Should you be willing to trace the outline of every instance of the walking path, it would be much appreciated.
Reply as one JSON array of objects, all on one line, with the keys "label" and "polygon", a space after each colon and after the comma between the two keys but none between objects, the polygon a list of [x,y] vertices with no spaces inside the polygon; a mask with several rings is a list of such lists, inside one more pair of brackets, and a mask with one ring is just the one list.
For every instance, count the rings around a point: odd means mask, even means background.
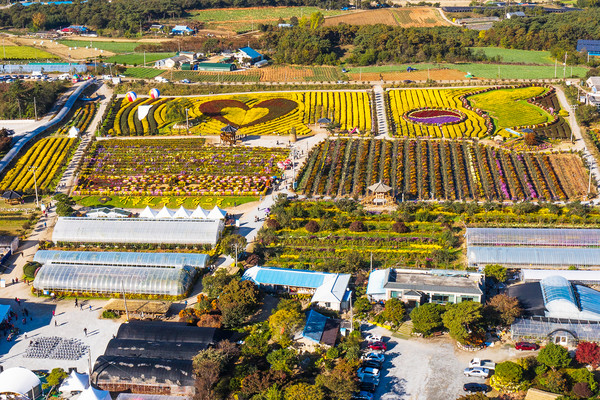
[{"label": "walking path", "polygon": [[389,137],[389,130],[387,118],[387,114],[385,105],[384,94],[384,89],[379,85],[374,86],[375,99],[375,103],[374,105],[377,118],[378,129],[378,133],[377,138]]},{"label": "walking path", "polygon": [[84,157],[86,149],[90,144],[98,127],[101,122],[102,117],[112,95],[112,90],[102,83],[100,87],[95,94],[104,98],[100,101],[100,105],[93,119],[87,128],[85,132],[81,133],[81,140],[75,153],[63,175],[58,183],[56,192],[69,195],[73,188],[77,175],[77,171]]}]

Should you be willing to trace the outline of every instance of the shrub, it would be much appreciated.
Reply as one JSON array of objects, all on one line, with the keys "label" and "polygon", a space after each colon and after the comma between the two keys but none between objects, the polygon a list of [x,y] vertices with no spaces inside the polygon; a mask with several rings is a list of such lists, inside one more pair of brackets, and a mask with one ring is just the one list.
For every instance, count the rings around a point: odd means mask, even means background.
[{"label": "shrub", "polygon": [[520,383],[523,378],[523,368],[515,362],[510,361],[506,361],[496,365],[495,374],[496,378],[498,382],[507,385],[512,385]]},{"label": "shrub", "polygon": [[537,359],[540,363],[545,365],[549,367],[553,370],[560,368],[566,367],[570,364],[571,360],[569,353],[567,349],[559,345],[552,343],[550,343],[538,353]]},{"label": "shrub", "polygon": [[591,397],[593,393],[590,388],[588,383],[586,382],[577,382],[573,387],[573,393],[582,398],[589,398]]},{"label": "shrub", "polygon": [[116,313],[112,311],[108,310],[104,310],[102,313],[102,318],[109,319],[115,319],[119,318],[119,315]]},{"label": "shrub", "polygon": [[319,225],[316,221],[312,220],[311,220],[303,227],[310,233],[315,233],[319,231],[320,230],[320,226]]},{"label": "shrub", "polygon": [[26,278],[30,279],[34,279],[36,271],[41,267],[41,263],[30,261],[32,262],[27,262],[23,268],[23,271]]},{"label": "shrub", "polygon": [[364,232],[367,230],[366,227],[362,221],[355,221],[351,223],[348,229],[353,232]]},{"label": "shrub", "polygon": [[566,378],[564,374],[560,371],[548,371],[545,375],[539,377],[538,381],[541,386],[545,389],[551,392],[561,394],[565,392],[568,387],[568,383]]},{"label": "shrub", "polygon": [[401,221],[397,221],[392,225],[392,229],[394,232],[402,234],[402,233],[406,233],[410,232],[410,230],[408,226],[403,222]]},{"label": "shrub", "polygon": [[274,230],[279,230],[281,226],[280,225],[278,221],[272,218],[270,218],[265,221],[266,228]]}]

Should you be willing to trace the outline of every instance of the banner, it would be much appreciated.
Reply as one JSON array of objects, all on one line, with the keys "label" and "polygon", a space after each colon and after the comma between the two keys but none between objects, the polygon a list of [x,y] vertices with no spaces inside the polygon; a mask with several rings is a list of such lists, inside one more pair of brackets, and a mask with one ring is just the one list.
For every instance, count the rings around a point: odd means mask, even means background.
[{"label": "banner", "polygon": [[138,118],[140,121],[144,119],[148,114],[152,106],[153,105],[140,105],[137,110],[138,114]]}]

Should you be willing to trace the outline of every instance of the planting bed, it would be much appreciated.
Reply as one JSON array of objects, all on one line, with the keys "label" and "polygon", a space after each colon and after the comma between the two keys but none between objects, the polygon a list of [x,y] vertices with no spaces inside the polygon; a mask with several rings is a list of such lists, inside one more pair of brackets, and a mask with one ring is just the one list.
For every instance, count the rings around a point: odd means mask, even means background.
[{"label": "planting bed", "polygon": [[140,196],[230,196],[234,195],[253,196],[264,194],[271,184],[272,176],[280,173],[277,163],[287,157],[288,151],[284,149],[254,147],[228,148],[205,146],[202,139],[153,140],[109,140],[96,142],[85,159],[78,183],[73,193],[77,196],[99,195]]},{"label": "planting bed", "polygon": [[462,199],[515,200],[536,199],[553,200],[582,199],[587,193],[588,172],[577,154],[548,154],[516,152],[464,141],[422,139],[386,140],[339,139],[325,141],[311,151],[303,168],[298,176],[298,190],[301,194],[320,196],[363,196],[367,194],[367,187],[380,181],[392,187],[392,194],[409,199],[427,199],[448,200]]}]

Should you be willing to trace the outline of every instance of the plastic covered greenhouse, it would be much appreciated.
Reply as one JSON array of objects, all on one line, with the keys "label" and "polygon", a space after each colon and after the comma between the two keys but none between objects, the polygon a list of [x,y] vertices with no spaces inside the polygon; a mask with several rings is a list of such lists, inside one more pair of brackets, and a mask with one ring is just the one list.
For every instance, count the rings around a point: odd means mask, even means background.
[{"label": "plastic covered greenhouse", "polygon": [[109,266],[53,264],[46,264],[40,268],[34,280],[34,288],[41,291],[87,292],[92,293],[111,294],[124,292],[130,294],[180,296],[185,294],[192,283],[196,270],[192,267],[185,266],[173,268],[155,267]]},{"label": "plastic covered greenhouse", "polygon": [[134,266],[153,266],[174,267],[189,266],[199,268],[205,268],[210,257],[206,254],[188,253],[149,253],[127,252],[111,252],[77,251],[39,250],[36,253],[33,261],[43,264],[75,264],[79,265]]},{"label": "plastic covered greenhouse", "polygon": [[467,250],[468,265],[471,267],[483,267],[489,264],[499,264],[508,267],[528,267],[545,268],[568,267],[572,266],[579,267],[596,267],[600,266],[600,248],[563,248],[523,247],[499,247],[489,246],[485,247],[475,246],[470,246]]},{"label": "plastic covered greenhouse", "polygon": [[513,340],[530,339],[546,339],[558,334],[566,334],[573,337],[577,340],[584,341],[600,341],[600,322],[596,321],[587,321],[541,317],[526,318],[518,319],[511,325],[511,334]]},{"label": "plastic covered greenhouse", "polygon": [[466,232],[467,246],[534,246],[557,247],[600,247],[600,229],[552,229],[530,228],[467,228]]},{"label": "plastic covered greenhouse", "polygon": [[52,242],[126,243],[171,244],[205,244],[216,245],[224,226],[223,220],[201,219],[193,219],[187,220],[128,218],[94,218],[60,217],[55,226],[52,237]]}]

